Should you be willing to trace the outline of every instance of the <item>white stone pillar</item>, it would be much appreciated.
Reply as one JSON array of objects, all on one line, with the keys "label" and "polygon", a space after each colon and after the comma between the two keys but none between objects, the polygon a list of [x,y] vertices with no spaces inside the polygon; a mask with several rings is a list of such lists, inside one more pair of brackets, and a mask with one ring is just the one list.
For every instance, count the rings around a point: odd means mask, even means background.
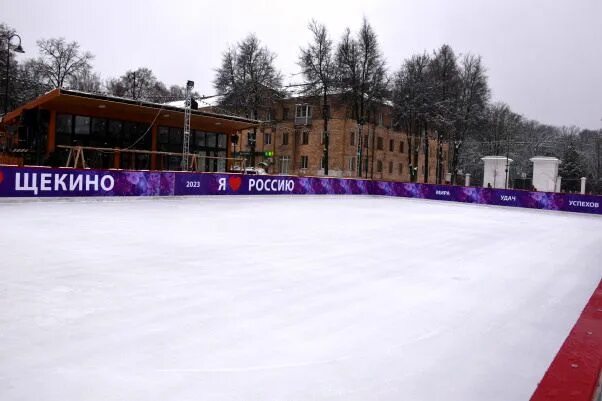
[{"label": "white stone pillar", "polygon": [[470,186],[470,179],[471,175],[470,173],[466,173],[465,176],[465,185],[466,187]]},{"label": "white stone pillar", "polygon": [[562,177],[558,176],[556,180],[555,188],[555,192],[561,192],[561,183]]},{"label": "white stone pillar", "polygon": [[581,188],[580,192],[581,194],[585,194],[586,188],[586,183],[587,179],[586,177],[582,177],[581,180]]},{"label": "white stone pillar", "polygon": [[529,159],[533,164],[533,173],[532,184],[537,191],[550,192],[555,192],[558,175],[560,160],[554,157],[538,157],[540,156]]},{"label": "white stone pillar", "polygon": [[499,188],[503,189],[508,187],[509,175],[506,171],[514,160],[504,157],[506,156],[487,156],[482,158],[484,165],[483,187]]}]

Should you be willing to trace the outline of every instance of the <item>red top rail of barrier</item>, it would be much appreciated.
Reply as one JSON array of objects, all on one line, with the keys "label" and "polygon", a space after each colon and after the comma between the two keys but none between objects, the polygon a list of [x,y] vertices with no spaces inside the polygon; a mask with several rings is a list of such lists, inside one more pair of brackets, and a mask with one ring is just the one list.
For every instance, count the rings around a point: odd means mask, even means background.
[{"label": "red top rail of barrier", "polygon": [[545,374],[530,401],[599,401],[602,396],[600,386],[602,363],[602,281],[601,281],[566,340]]}]

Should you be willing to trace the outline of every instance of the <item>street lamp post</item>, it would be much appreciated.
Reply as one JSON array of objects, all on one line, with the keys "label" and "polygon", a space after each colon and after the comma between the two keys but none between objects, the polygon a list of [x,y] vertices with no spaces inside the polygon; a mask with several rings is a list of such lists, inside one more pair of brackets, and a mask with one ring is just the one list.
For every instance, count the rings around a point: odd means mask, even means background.
[{"label": "street lamp post", "polygon": [[12,34],[9,36],[7,36],[7,44],[6,67],[6,73],[5,77],[6,81],[5,86],[4,109],[4,115],[6,115],[8,111],[8,103],[9,81],[9,72],[10,50],[10,43],[13,38],[16,37],[19,39],[19,43],[13,51],[20,53],[25,53],[21,45],[21,37],[17,34]]},{"label": "street lamp post", "polygon": [[509,173],[509,153],[510,149],[509,132],[508,131],[507,138],[506,160],[505,177],[505,189],[508,189]]},{"label": "street lamp post", "polygon": [[358,163],[357,167],[358,173],[358,177],[361,178],[362,174],[362,168],[363,146],[363,132],[362,134],[364,122],[363,116],[362,118],[361,116],[358,122],[358,146],[357,155]]}]

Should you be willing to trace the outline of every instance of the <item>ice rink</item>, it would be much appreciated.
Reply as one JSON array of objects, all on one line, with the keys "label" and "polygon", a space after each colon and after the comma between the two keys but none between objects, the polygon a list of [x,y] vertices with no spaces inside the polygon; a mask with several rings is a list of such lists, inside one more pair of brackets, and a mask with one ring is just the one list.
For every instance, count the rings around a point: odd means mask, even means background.
[{"label": "ice rink", "polygon": [[222,401],[373,400],[527,401],[602,277],[602,217],[394,198],[275,196],[271,197],[213,197],[178,199],[82,200],[0,204],[0,401],[128,400],[155,401],[214,400]]}]

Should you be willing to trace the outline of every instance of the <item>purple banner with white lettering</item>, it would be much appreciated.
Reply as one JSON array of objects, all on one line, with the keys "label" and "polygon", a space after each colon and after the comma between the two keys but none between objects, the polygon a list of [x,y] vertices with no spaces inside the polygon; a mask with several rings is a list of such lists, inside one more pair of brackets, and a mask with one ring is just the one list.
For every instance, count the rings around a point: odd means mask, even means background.
[{"label": "purple banner with white lettering", "polygon": [[20,168],[0,166],[0,197],[69,197],[92,196],[157,196],[174,195],[174,172],[153,172],[110,170],[95,170],[85,169],[29,167]]},{"label": "purple banner with white lettering", "polygon": [[549,193],[453,186],[332,178],[200,173],[73,169],[68,168],[20,167],[0,166],[0,198],[114,196],[170,196],[227,195],[378,195],[506,206],[597,214],[602,214],[602,196],[592,196],[575,194]]}]

